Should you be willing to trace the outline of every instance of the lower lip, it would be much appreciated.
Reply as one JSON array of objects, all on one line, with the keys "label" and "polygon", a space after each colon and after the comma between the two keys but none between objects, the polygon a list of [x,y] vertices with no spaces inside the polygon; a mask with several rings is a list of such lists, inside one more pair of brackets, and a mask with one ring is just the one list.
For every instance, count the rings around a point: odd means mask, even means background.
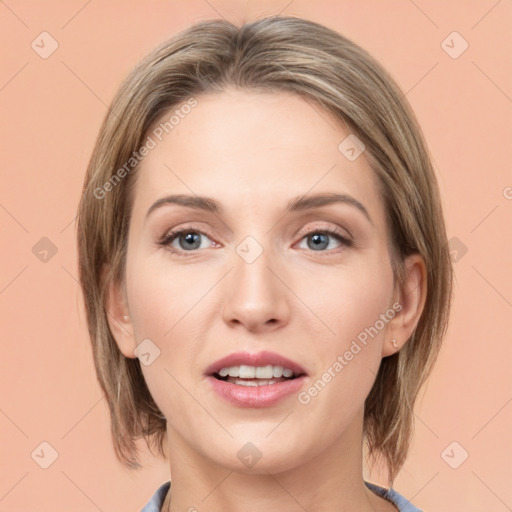
[{"label": "lower lip", "polygon": [[211,384],[215,392],[232,404],[241,407],[251,407],[255,408],[268,407],[276,404],[286,397],[298,392],[306,380],[306,376],[302,376],[290,380],[258,386],[249,386],[239,385],[220,380],[212,376],[208,376],[207,379]]}]

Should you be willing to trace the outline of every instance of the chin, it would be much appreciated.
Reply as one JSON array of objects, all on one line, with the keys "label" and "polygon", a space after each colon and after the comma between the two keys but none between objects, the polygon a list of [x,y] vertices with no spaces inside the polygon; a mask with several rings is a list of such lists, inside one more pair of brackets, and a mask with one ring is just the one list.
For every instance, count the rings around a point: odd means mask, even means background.
[{"label": "chin", "polygon": [[216,464],[226,469],[237,473],[262,475],[269,474],[275,474],[290,470],[298,466],[314,456],[311,450],[305,451],[304,441],[305,435],[298,435],[295,443],[291,442],[288,434],[288,446],[284,445],[280,439],[269,440],[264,438],[268,435],[268,431],[260,436],[253,436],[245,435],[243,439],[234,439],[225,446],[214,445],[215,451],[211,452],[211,447],[207,447],[206,456]]}]

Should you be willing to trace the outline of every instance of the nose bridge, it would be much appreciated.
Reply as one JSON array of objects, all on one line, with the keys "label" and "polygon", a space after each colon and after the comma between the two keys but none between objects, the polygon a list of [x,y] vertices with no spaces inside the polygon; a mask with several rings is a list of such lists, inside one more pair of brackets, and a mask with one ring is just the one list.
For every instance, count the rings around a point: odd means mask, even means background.
[{"label": "nose bridge", "polygon": [[281,271],[269,237],[264,238],[266,242],[257,240],[255,236],[247,236],[236,246],[233,256],[233,269],[228,280],[226,298],[223,312],[224,320],[231,324],[243,324],[249,330],[267,329],[271,326],[279,325],[287,322],[289,313],[287,293],[287,289],[276,275]]}]

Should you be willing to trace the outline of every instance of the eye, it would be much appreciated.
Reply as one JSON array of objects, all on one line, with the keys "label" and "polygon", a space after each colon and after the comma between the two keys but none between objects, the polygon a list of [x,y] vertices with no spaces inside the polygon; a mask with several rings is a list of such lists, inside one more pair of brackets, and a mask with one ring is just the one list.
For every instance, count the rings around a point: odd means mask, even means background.
[{"label": "eye", "polygon": [[180,256],[186,255],[182,253],[196,251],[194,250],[208,248],[208,243],[206,246],[202,245],[202,237],[209,239],[206,234],[198,230],[187,228],[169,232],[168,231],[159,242],[159,245],[165,246],[172,252]]},{"label": "eye", "polygon": [[[179,256],[187,256],[187,253],[192,253],[197,250],[218,245],[204,233],[196,229],[186,228],[168,232],[158,241],[159,245],[164,246],[173,253]],[[314,252],[330,252],[338,247],[343,246],[349,247],[353,245],[353,241],[342,234],[342,233],[332,229],[316,229],[303,236],[301,242],[305,240],[307,247],[299,246],[301,248],[310,250]],[[206,240],[210,240],[211,244],[205,243],[201,243]],[[331,246],[333,241],[338,244],[334,247]]]},{"label": "eye", "polygon": [[335,230],[327,229],[318,230],[311,231],[304,236],[301,241],[306,240],[307,247],[301,247],[317,252],[330,252],[323,249],[333,248],[329,242],[333,239],[338,243],[338,247],[343,245],[349,247],[354,242]]}]

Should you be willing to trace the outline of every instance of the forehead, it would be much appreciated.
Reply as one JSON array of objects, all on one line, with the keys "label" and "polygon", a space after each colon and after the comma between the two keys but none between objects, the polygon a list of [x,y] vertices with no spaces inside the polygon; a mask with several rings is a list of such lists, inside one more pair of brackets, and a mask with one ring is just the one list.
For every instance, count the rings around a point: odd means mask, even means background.
[{"label": "forehead", "polygon": [[153,125],[148,133],[156,145],[141,162],[135,193],[134,210],[137,206],[148,208],[152,202],[167,194],[194,194],[215,197],[229,208],[236,209],[248,205],[276,207],[284,206],[290,198],[310,193],[331,192],[349,194],[363,202],[376,219],[383,214],[377,184],[377,178],[362,154],[351,162],[338,147],[351,134],[350,130],[314,101],[286,92],[257,92],[231,89],[220,93],[196,96],[197,105],[182,110],[179,104],[166,112]]}]

